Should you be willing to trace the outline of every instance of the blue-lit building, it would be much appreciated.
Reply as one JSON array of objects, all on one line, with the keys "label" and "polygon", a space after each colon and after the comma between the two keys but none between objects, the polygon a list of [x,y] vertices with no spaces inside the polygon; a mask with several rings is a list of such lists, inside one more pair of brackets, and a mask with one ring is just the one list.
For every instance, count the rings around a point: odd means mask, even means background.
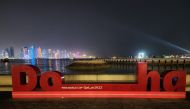
[{"label": "blue-lit building", "polygon": [[35,47],[33,46],[32,45],[29,49],[29,55],[31,60],[31,64],[34,65],[35,65]]}]

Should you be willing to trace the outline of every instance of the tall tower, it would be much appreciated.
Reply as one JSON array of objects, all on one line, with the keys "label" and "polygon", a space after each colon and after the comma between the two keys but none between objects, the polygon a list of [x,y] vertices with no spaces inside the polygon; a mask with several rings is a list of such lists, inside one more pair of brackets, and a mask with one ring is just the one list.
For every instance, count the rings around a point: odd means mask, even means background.
[{"label": "tall tower", "polygon": [[48,53],[46,49],[42,49],[42,58],[48,58]]},{"label": "tall tower", "polygon": [[53,58],[60,59],[60,50],[56,50],[55,53],[55,57]]},{"label": "tall tower", "polygon": [[10,50],[11,49],[7,48],[6,47],[5,51],[4,55],[5,53],[4,57],[9,58],[10,56]]},{"label": "tall tower", "polygon": [[31,46],[29,50],[29,55],[31,59],[31,64],[34,65],[35,65],[35,47],[33,46]]},{"label": "tall tower", "polygon": [[38,58],[42,58],[42,50],[40,46],[37,50],[37,56]]},{"label": "tall tower", "polygon": [[13,58],[14,56],[14,48],[12,47],[10,47],[10,57]]},{"label": "tall tower", "polygon": [[48,58],[53,58],[53,56],[52,49],[48,49]]}]

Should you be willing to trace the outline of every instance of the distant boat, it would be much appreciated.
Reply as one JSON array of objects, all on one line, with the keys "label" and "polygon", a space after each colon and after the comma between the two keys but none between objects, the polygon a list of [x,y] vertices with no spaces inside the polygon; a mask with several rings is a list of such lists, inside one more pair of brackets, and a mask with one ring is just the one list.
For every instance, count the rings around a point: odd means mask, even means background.
[{"label": "distant boat", "polygon": [[9,59],[7,58],[5,58],[0,60],[3,62],[9,62]]}]

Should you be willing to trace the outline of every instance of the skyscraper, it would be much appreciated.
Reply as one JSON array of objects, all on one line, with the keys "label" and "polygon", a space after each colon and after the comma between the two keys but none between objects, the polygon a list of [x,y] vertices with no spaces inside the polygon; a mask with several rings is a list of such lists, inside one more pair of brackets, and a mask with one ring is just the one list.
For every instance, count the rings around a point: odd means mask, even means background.
[{"label": "skyscraper", "polygon": [[42,58],[42,50],[40,46],[37,50],[37,58]]},{"label": "skyscraper", "polygon": [[42,58],[48,58],[48,53],[46,49],[42,49]]},{"label": "skyscraper", "polygon": [[31,64],[34,65],[36,64],[35,57],[35,47],[33,46],[31,46],[29,50],[29,55],[31,59]]},{"label": "skyscraper", "polygon": [[10,49],[8,48],[6,48],[4,54],[5,57],[8,58],[10,57]]},{"label": "skyscraper", "polygon": [[26,46],[22,48],[21,51],[21,58],[28,59],[30,58],[29,53],[29,51],[28,46],[27,48]]},{"label": "skyscraper", "polygon": [[14,58],[14,48],[12,47],[10,47],[10,57],[13,58]]},{"label": "skyscraper", "polygon": [[48,49],[48,58],[53,58],[53,54],[52,49]]},{"label": "skyscraper", "polygon": [[53,58],[57,59],[60,59],[60,50],[56,50],[55,53],[55,57]]}]

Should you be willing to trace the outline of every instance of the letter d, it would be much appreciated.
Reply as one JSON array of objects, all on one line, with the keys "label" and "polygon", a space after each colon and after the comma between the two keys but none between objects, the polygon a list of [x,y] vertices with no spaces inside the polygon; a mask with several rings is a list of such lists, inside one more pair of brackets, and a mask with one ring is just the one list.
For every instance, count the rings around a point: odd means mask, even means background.
[{"label": "letter d", "polygon": [[38,68],[34,66],[30,65],[12,65],[11,69],[12,75],[12,85],[13,91],[31,91],[36,87],[37,83],[37,72],[40,72]]}]

